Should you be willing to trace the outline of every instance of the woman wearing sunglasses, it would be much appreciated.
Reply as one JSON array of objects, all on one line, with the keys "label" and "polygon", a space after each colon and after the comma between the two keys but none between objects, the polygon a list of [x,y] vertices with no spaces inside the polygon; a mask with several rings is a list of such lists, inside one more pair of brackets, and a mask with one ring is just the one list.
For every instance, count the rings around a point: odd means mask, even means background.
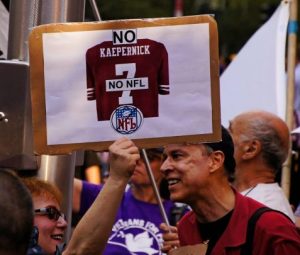
[{"label": "woman wearing sunglasses", "polygon": [[25,178],[23,181],[29,190],[32,196],[34,208],[34,224],[37,228],[39,232],[38,241],[38,245],[42,248],[43,254],[49,254],[53,255],[56,250],[56,246],[62,244],[64,239],[64,233],[66,229],[67,225],[66,219],[64,215],[60,210],[60,206],[62,200],[60,191],[53,185],[49,183],[39,179],[35,178]]}]

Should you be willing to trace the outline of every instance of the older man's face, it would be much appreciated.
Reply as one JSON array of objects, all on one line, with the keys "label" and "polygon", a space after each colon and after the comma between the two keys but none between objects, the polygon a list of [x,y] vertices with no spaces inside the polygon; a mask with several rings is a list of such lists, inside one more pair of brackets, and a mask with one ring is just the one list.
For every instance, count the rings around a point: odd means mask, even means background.
[{"label": "older man's face", "polygon": [[211,163],[211,159],[204,145],[191,145],[173,144],[165,147],[164,160],[162,165],[161,170],[167,180],[171,199],[174,201],[184,202],[190,204],[199,199],[198,195],[203,189],[207,188],[207,181],[209,174],[209,166]]}]

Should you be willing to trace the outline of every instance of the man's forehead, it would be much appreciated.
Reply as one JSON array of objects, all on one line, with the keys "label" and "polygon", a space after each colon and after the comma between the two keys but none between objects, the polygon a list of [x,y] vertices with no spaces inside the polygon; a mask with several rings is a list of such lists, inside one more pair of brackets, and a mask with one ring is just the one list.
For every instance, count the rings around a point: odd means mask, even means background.
[{"label": "man's forehead", "polygon": [[168,144],[164,146],[164,152],[168,150],[171,150],[177,148],[183,148],[181,147],[185,146],[185,144]]},{"label": "man's forehead", "polygon": [[180,143],[178,144],[169,144],[164,146],[164,153],[173,151],[188,150],[189,150],[189,148],[195,147],[200,148],[205,145],[201,144],[203,143]]}]

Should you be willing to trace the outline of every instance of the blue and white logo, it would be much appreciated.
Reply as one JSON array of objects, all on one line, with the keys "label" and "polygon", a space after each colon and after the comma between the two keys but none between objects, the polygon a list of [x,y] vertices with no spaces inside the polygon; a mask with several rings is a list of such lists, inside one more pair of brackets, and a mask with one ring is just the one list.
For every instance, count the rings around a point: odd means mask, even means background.
[{"label": "blue and white logo", "polygon": [[131,105],[122,105],[117,108],[112,114],[110,120],[112,126],[118,133],[123,134],[131,134],[135,132],[139,129],[142,124],[143,120],[143,115],[141,111],[136,107]]}]

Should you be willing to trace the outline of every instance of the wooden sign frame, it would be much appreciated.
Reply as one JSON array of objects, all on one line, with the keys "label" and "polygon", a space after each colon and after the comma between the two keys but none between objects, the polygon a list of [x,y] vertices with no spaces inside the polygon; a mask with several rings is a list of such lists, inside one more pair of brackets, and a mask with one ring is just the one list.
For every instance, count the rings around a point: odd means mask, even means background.
[{"label": "wooden sign frame", "polygon": [[142,138],[132,138],[138,147],[143,148],[158,147],[170,143],[193,142],[209,142],[221,140],[220,96],[219,87],[219,64],[218,41],[217,25],[214,19],[208,15],[200,15],[196,16],[190,16],[171,18],[124,20],[86,23],[68,23],[44,25],[34,28],[29,37],[30,71],[31,88],[32,110],[34,141],[34,149],[36,154],[64,154],[79,150],[93,150],[97,151],[106,150],[115,139],[104,141],[81,142],[77,143],[47,144],[47,133],[45,75],[44,71],[45,66],[44,55],[43,35],[53,33],[105,30],[122,29],[149,28],[153,27],[197,24],[208,23],[209,31],[209,58],[210,72],[211,112],[211,132],[190,134],[177,136],[162,136],[147,138],[147,136]]}]

